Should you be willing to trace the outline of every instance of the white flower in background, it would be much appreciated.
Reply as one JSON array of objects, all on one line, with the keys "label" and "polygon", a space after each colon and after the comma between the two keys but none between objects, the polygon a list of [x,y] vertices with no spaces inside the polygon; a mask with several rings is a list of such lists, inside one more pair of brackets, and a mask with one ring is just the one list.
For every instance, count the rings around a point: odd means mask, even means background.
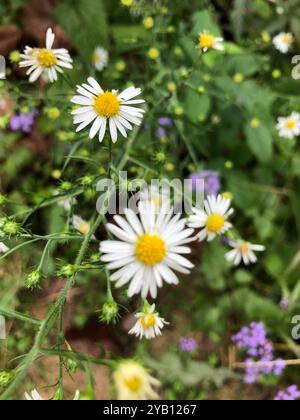
[{"label": "white flower in background", "polygon": [[78,231],[82,234],[85,235],[89,233],[91,227],[89,222],[85,221],[84,219],[77,215],[73,215],[72,220],[72,224],[74,229]]},{"label": "white flower in background", "polygon": [[0,253],[6,253],[9,249],[3,242],[0,242]]},{"label": "white flower in background", "polygon": [[159,209],[165,204],[170,204],[170,193],[169,189],[165,188],[164,187],[160,188],[156,185],[149,185],[151,186],[145,188],[140,191],[139,196],[140,201],[149,201],[153,203],[157,209]]},{"label": "white flower in background", "polygon": [[206,52],[210,49],[214,49],[222,51],[224,50],[223,42],[223,38],[219,37],[216,37],[207,31],[205,30],[199,34],[198,47],[200,49],[204,52]]},{"label": "white flower in background", "polygon": [[143,366],[134,360],[124,360],[117,367],[113,375],[114,383],[116,388],[118,400],[152,400],[159,399],[159,395],[154,391],[153,387],[160,386],[160,382],[149,374]]},{"label": "white flower in background", "polygon": [[118,130],[126,139],[127,135],[126,129],[131,131],[133,128],[132,124],[141,125],[144,110],[133,106],[134,105],[146,102],[141,99],[132,99],[141,94],[141,90],[134,87],[130,87],[126,89],[119,94],[117,90],[108,91],[104,91],[95,79],[90,77],[88,83],[81,86],[77,86],[77,91],[79,95],[73,97],[71,101],[75,104],[82,106],[71,112],[74,117],[74,124],[78,124],[76,131],[79,132],[92,123],[89,136],[92,140],[97,134],[101,143],[105,135],[107,124],[109,124],[110,135],[113,142],[117,142]]},{"label": "white flower in background", "polygon": [[278,120],[277,128],[281,137],[287,138],[291,139],[300,134],[300,114],[296,112],[294,112],[288,117],[279,117]]},{"label": "white flower in background", "polygon": [[33,48],[26,46],[24,53],[20,56],[24,59],[19,64],[20,67],[29,67],[29,68],[26,74],[29,75],[29,82],[35,82],[41,75],[45,75],[50,82],[56,81],[58,76],[57,73],[63,73],[63,68],[72,69],[72,60],[67,49],[52,49],[55,38],[55,36],[51,28],[48,28],[46,36],[46,48]]},{"label": "white flower in background", "polygon": [[[26,391],[25,396],[26,400],[45,400],[45,399],[41,397],[41,396],[37,391],[35,388],[29,395]],[[80,392],[81,391],[77,390],[73,399],[74,400],[79,400],[80,396]]]},{"label": "white flower in background", "polygon": [[194,214],[189,217],[189,227],[201,229],[197,236],[200,242],[206,239],[209,241],[213,240],[217,235],[221,235],[228,231],[232,226],[232,224],[228,222],[228,219],[233,212],[233,208],[230,208],[231,202],[230,198],[226,198],[220,194],[217,196],[208,196],[204,203],[204,209],[193,208],[193,212]]},{"label": "white flower in background", "polygon": [[[77,204],[77,201],[75,197],[67,197],[59,196],[58,199],[57,204],[62,207],[63,207],[65,211],[70,211],[73,206]],[[57,191],[54,191],[53,195],[56,196],[60,195],[60,192],[56,190]]]},{"label": "white flower in background", "polygon": [[139,312],[135,314],[137,320],[133,328],[129,332],[129,334],[133,334],[142,339],[143,335],[147,339],[151,339],[157,336],[161,335],[161,330],[164,326],[164,324],[168,324],[163,318],[162,319],[156,311],[155,313],[155,303],[154,305],[149,306],[142,311],[144,312]]},{"label": "white flower in background", "polygon": [[276,49],[285,54],[289,51],[294,41],[294,38],[292,34],[291,33],[287,33],[281,32],[283,33],[280,33],[273,38],[273,43]]},{"label": "white flower in background", "polygon": [[92,56],[92,62],[97,71],[102,71],[107,65],[109,56],[107,50],[101,47],[97,47],[94,51],[93,55]]},{"label": "white flower in background", "polygon": [[170,284],[178,284],[178,279],[173,270],[188,275],[193,264],[180,254],[188,254],[192,251],[185,245],[195,239],[191,237],[194,229],[186,229],[186,220],[181,218],[180,213],[174,216],[172,211],[166,212],[168,206],[164,206],[157,212],[154,204],[148,201],[139,201],[138,208],[140,214],[139,218],[131,209],[125,209],[126,218],[116,215],[114,219],[118,226],[108,223],[107,228],[120,240],[116,241],[110,240],[104,241],[100,244],[101,260],[106,263],[109,270],[118,270],[110,276],[111,281],[116,281],[116,287],[120,287],[130,282],[128,292],[129,297],[139,293],[145,298],[149,292],[154,299],[157,295],[157,287],[163,287],[163,281]]},{"label": "white flower in background", "polygon": [[233,249],[225,254],[225,257],[227,261],[233,262],[236,267],[242,262],[246,265],[253,264],[257,262],[257,258],[254,251],[261,252],[265,251],[265,247],[261,245],[254,244],[244,241],[238,240],[240,241],[229,241],[229,244]]}]

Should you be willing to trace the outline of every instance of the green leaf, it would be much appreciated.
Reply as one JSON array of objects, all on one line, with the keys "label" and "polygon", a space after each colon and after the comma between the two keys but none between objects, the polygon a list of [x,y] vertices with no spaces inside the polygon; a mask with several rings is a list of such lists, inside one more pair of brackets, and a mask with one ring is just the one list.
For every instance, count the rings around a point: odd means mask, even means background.
[{"label": "green leaf", "polygon": [[67,0],[60,4],[54,9],[53,14],[55,21],[61,25],[64,28],[72,43],[85,61],[90,62],[92,53],[97,45],[108,46],[108,32],[106,20],[106,16],[102,0],[75,0],[77,1]]},{"label": "green leaf", "polygon": [[184,106],[186,114],[193,122],[198,123],[200,118],[205,119],[209,113],[211,108],[211,101],[209,96],[204,94],[200,94],[191,88],[187,88],[185,95]]},{"label": "green leaf", "polygon": [[193,28],[192,32],[193,36],[197,37],[201,31],[206,30],[216,36],[220,36],[221,34],[220,30],[217,24],[215,23],[211,14],[208,10],[204,10],[194,13],[192,18],[193,24]]},{"label": "green leaf", "polygon": [[245,128],[245,133],[248,145],[252,152],[256,157],[260,161],[264,162],[268,161],[272,157],[273,151],[273,139],[269,129],[261,123],[259,127],[253,129],[250,124],[247,124]]}]

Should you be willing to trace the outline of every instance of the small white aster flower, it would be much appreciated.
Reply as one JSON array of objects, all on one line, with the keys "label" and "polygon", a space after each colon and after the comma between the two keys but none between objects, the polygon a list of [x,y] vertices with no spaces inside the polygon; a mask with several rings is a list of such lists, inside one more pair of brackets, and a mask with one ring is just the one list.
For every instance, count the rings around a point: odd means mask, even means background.
[{"label": "small white aster flower", "polygon": [[0,242],[0,253],[6,253],[9,249],[3,242]]},{"label": "small white aster flower", "polygon": [[144,335],[146,339],[152,339],[157,336],[161,335],[161,330],[167,322],[162,318],[159,315],[155,310],[155,303],[149,307],[143,312],[139,312],[135,314],[137,320],[133,328],[129,332],[129,334],[133,334],[142,339]]},{"label": "small white aster flower", "polygon": [[55,38],[55,35],[50,27],[46,34],[46,48],[33,48],[26,46],[24,53],[20,55],[23,60],[18,64],[21,68],[25,67],[29,67],[29,68],[26,74],[29,75],[29,82],[34,82],[41,76],[46,76],[49,81],[53,82],[57,80],[57,73],[63,73],[63,68],[72,69],[72,60],[67,49],[52,49]]},{"label": "small white aster flower", "polygon": [[280,33],[273,38],[273,43],[276,49],[283,53],[284,54],[288,53],[294,41],[294,38],[292,34],[291,33],[287,33],[281,32],[283,33]]},{"label": "small white aster flower", "polygon": [[170,193],[169,189],[163,188],[165,187],[160,188],[156,185],[149,185],[151,186],[145,188],[140,191],[139,195],[139,199],[142,201],[149,201],[153,203],[158,210],[162,207],[162,205],[167,203],[170,204]]},{"label": "small white aster flower", "polygon": [[214,49],[222,51],[224,50],[223,42],[223,38],[219,37],[216,37],[207,31],[205,30],[199,34],[198,47],[200,49],[204,52],[206,52],[210,49]]},{"label": "small white aster flower", "polygon": [[[58,197],[58,199],[57,204],[62,207],[63,207],[65,211],[70,211],[73,206],[77,204],[77,201],[75,197],[66,197],[60,196],[62,197]],[[53,194],[55,196],[60,195],[60,192],[57,190],[55,190]]]},{"label": "small white aster flower", "polygon": [[229,241],[229,244],[233,249],[225,254],[226,261],[232,261],[236,267],[242,262],[246,265],[253,264],[257,262],[257,258],[254,251],[261,252],[265,251],[265,247],[261,245],[253,244],[241,240],[239,241]]},{"label": "small white aster flower", "polygon": [[118,270],[110,276],[111,281],[116,281],[116,287],[120,287],[130,282],[128,292],[129,297],[139,293],[145,298],[150,291],[152,298],[157,298],[157,288],[163,286],[163,281],[176,285],[179,281],[173,270],[188,275],[193,264],[180,254],[188,254],[192,251],[185,245],[193,240],[193,229],[186,229],[186,220],[181,218],[180,214],[174,215],[172,210],[168,212],[165,204],[157,213],[154,203],[147,201],[140,201],[138,205],[139,211],[139,218],[131,209],[124,209],[126,219],[118,215],[113,218],[118,226],[111,224],[107,225],[108,229],[119,239],[118,241],[108,240],[100,243],[101,260],[106,263],[109,270]]},{"label": "small white aster flower", "polygon": [[111,138],[113,142],[117,142],[118,130],[126,139],[127,135],[126,129],[131,131],[133,128],[132,124],[141,125],[144,110],[131,105],[144,103],[145,101],[141,99],[132,99],[141,94],[141,89],[130,87],[126,89],[119,94],[117,90],[105,91],[102,88],[94,78],[90,77],[88,83],[81,86],[77,86],[77,91],[79,95],[74,96],[70,102],[82,106],[71,112],[74,117],[74,125],[79,124],[76,130],[78,132],[82,130],[89,125],[92,124],[89,135],[92,140],[98,133],[99,141],[102,142],[106,131],[107,123],[109,123],[109,127]]},{"label": "small white aster flower", "polygon": [[96,47],[92,56],[92,62],[97,71],[101,71],[107,66],[109,57],[108,52],[107,50],[102,47],[98,46],[99,47]]},{"label": "small white aster flower", "polygon": [[72,224],[74,229],[78,231],[82,234],[85,235],[89,233],[90,229],[90,223],[85,220],[79,216],[77,215],[73,215],[72,220]]},{"label": "small white aster flower", "polygon": [[284,117],[279,117],[278,120],[277,128],[281,137],[287,138],[291,139],[300,134],[300,114],[296,112],[293,112],[290,116],[286,118]]},{"label": "small white aster flower", "polygon": [[160,386],[160,382],[155,378],[150,375],[148,371],[139,363],[133,360],[127,360],[125,359],[119,363],[113,375],[113,378],[117,393],[117,400],[154,400],[159,399],[159,395],[155,390],[156,387]]},{"label": "small white aster flower", "polygon": [[208,196],[204,203],[204,209],[193,208],[193,214],[189,218],[189,227],[201,229],[197,236],[200,242],[206,239],[211,242],[217,235],[221,235],[228,231],[232,226],[232,224],[228,222],[228,219],[233,212],[233,208],[230,208],[231,200],[219,194],[218,196]]},{"label": "small white aster flower", "polygon": [[[45,400],[45,399],[41,397],[41,396],[35,388],[29,395],[26,391],[25,394],[26,401],[27,400]],[[80,391],[78,390],[76,390],[75,395],[73,399],[74,400],[79,400],[80,396]]]}]

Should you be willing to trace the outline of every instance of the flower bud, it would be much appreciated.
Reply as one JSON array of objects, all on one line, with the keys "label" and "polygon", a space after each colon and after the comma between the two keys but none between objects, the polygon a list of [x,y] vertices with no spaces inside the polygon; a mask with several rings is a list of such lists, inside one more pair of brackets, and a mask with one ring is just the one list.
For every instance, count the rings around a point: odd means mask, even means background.
[{"label": "flower bud", "polygon": [[119,308],[117,303],[112,299],[108,300],[103,306],[101,311],[100,318],[99,318],[101,322],[106,322],[107,324],[111,323],[115,324],[117,321],[119,317]]},{"label": "flower bud", "polygon": [[64,266],[59,270],[58,275],[58,276],[66,278],[70,278],[74,276],[75,275],[77,271],[77,267],[75,265],[69,264]]},{"label": "flower bud", "polygon": [[38,287],[42,276],[39,270],[35,270],[27,275],[24,282],[26,288],[32,290]]},{"label": "flower bud", "polygon": [[0,371],[0,388],[6,387],[11,381],[14,377],[15,376],[15,372],[13,370],[9,371],[3,370],[4,371]]}]

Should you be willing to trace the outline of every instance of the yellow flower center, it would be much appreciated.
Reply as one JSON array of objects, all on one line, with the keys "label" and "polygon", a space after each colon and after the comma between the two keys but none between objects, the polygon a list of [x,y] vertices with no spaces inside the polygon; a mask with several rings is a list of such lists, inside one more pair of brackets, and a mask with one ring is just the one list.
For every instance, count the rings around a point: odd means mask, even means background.
[{"label": "yellow flower center", "polygon": [[57,59],[53,51],[46,49],[39,49],[37,53],[37,60],[40,66],[44,67],[48,67],[48,68],[56,65],[57,63]]},{"label": "yellow flower center", "polygon": [[81,234],[85,235],[89,232],[90,228],[90,224],[86,222],[85,222],[81,224],[80,223],[79,229],[78,229],[80,233],[83,233]]},{"label": "yellow flower center", "polygon": [[128,378],[124,379],[124,384],[125,382],[126,387],[130,389],[130,391],[135,392],[137,392],[141,387],[143,383],[141,378],[139,376],[135,375],[132,376]]},{"label": "yellow flower center", "polygon": [[296,127],[296,123],[295,120],[288,120],[286,123],[286,128],[292,130],[290,129],[294,129]]},{"label": "yellow flower center", "polygon": [[166,246],[165,241],[161,239],[158,235],[145,234],[140,237],[137,243],[136,248],[136,255],[139,260],[144,264],[148,266],[152,266],[157,264],[161,262],[165,258],[167,254],[167,250]]},{"label": "yellow flower center", "polygon": [[199,47],[202,49],[206,48],[211,49],[209,48],[214,48],[216,43],[216,40],[214,36],[208,33],[201,33],[199,37]]},{"label": "yellow flower center", "polygon": [[248,253],[250,249],[249,250],[249,245],[245,242],[246,243],[242,243],[239,247],[239,249],[242,254],[246,254]]},{"label": "yellow flower center", "polygon": [[108,118],[117,115],[119,111],[120,107],[120,102],[115,94],[111,93],[113,92],[106,91],[98,96],[95,101],[94,106],[95,109],[99,116],[102,116]]},{"label": "yellow flower center", "polygon": [[221,215],[216,213],[212,213],[208,218],[206,223],[206,227],[208,231],[215,233],[217,233],[223,228],[225,224],[225,220],[224,216]]},{"label": "yellow flower center", "polygon": [[283,34],[282,41],[283,43],[287,45],[290,45],[292,43],[293,39],[291,35],[289,34],[285,34],[284,36]]},{"label": "yellow flower center", "polygon": [[143,315],[140,319],[141,324],[144,329],[148,329],[155,326],[156,324],[156,320],[155,315],[151,314],[147,314],[149,315]]}]

